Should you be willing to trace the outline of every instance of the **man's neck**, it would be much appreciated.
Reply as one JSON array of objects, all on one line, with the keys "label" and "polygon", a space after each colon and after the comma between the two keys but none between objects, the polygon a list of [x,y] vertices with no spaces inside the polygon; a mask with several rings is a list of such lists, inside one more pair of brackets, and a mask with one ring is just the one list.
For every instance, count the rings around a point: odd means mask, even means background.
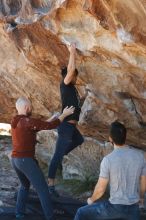
[{"label": "man's neck", "polygon": [[114,149],[121,149],[127,146],[125,144],[123,145],[118,145],[114,144]]},{"label": "man's neck", "polygon": [[27,113],[25,112],[18,112],[18,115],[27,115]]}]

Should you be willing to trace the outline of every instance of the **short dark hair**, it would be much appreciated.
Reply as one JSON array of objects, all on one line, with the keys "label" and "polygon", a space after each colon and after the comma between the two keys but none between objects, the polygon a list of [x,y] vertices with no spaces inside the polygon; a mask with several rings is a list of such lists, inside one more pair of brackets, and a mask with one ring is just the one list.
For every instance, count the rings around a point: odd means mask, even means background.
[{"label": "short dark hair", "polygon": [[118,145],[123,145],[125,144],[127,131],[125,126],[119,122],[117,121],[113,122],[110,126],[110,136],[115,144]]},{"label": "short dark hair", "polygon": [[[61,70],[61,74],[64,79],[67,74],[67,67],[63,67]],[[75,71],[76,75],[78,75],[78,70],[76,68]]]}]

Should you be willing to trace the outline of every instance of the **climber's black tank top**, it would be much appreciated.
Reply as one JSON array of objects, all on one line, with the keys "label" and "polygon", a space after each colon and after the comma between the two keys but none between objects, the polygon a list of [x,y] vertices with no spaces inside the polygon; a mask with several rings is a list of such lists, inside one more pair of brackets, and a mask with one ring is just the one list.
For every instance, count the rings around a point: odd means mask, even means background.
[{"label": "climber's black tank top", "polygon": [[62,83],[60,85],[60,89],[62,105],[62,112],[63,110],[66,106],[71,107],[69,106],[74,106],[75,108],[75,110],[73,114],[65,118],[65,121],[74,120],[79,121],[79,117],[81,110],[81,103],[80,99],[79,94],[75,86],[72,84],[71,83],[67,85],[66,85],[63,80]]}]

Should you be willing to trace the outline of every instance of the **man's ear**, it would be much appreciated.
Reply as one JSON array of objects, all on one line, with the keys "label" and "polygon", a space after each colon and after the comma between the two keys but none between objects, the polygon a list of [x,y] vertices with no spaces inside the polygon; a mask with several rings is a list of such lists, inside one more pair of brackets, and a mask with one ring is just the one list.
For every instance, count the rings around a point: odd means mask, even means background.
[{"label": "man's ear", "polygon": [[109,140],[113,145],[113,140],[109,135]]},{"label": "man's ear", "polygon": [[25,105],[24,108],[24,109],[27,113],[28,109],[28,105]]}]

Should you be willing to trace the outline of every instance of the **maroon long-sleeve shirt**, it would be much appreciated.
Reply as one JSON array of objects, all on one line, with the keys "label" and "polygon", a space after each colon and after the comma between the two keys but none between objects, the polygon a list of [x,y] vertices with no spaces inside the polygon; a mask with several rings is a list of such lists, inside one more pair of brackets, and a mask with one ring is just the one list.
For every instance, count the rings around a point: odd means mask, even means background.
[{"label": "maroon long-sleeve shirt", "polygon": [[55,121],[49,122],[43,121],[39,119],[37,119],[31,118],[25,115],[17,115],[12,119],[11,126],[12,140],[13,148],[12,153],[12,157],[22,158],[23,157],[29,157],[34,158],[35,154],[35,146],[37,141],[36,140],[36,134],[38,131],[52,129],[56,128],[60,123],[60,120],[58,119],[53,120]]}]

